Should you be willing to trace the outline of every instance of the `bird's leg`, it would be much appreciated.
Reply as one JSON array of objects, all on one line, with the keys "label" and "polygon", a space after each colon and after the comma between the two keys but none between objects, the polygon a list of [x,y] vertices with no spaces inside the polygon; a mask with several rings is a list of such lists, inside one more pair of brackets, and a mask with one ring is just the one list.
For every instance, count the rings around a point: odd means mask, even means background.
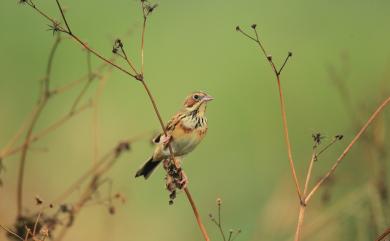
[{"label": "bird's leg", "polygon": [[161,140],[160,140],[163,145],[166,146],[168,144],[171,139],[171,135],[167,135],[167,137],[164,133],[162,136],[161,134]]},{"label": "bird's leg", "polygon": [[179,188],[182,189],[186,188],[188,186],[189,180],[187,176],[183,170],[181,169],[180,168],[180,173]]}]

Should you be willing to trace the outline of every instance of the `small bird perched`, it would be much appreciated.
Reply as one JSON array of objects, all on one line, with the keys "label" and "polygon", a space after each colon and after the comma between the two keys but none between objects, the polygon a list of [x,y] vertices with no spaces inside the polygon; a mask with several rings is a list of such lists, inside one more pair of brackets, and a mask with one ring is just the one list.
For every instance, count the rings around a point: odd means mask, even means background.
[{"label": "small bird perched", "polygon": [[173,153],[176,158],[187,154],[194,150],[204,137],[208,128],[205,114],[207,103],[214,98],[203,92],[198,91],[193,93],[186,98],[184,104],[183,109],[180,111],[167,123],[166,127],[167,137],[163,132],[153,139],[153,141],[156,145],[153,155],[136,173],[135,177],[144,176],[145,180],[151,175],[154,170],[162,161],[170,158],[170,152],[168,147],[168,143],[172,147]]}]

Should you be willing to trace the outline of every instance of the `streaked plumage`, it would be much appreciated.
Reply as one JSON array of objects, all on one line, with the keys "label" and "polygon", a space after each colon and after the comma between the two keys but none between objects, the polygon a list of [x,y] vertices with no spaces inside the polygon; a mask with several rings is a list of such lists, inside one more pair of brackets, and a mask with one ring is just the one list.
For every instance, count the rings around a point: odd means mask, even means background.
[{"label": "streaked plumage", "polygon": [[157,145],[152,156],[137,172],[135,176],[142,176],[146,179],[151,175],[153,171],[158,165],[162,161],[170,158],[170,153],[167,144],[168,142],[171,146],[175,156],[179,157],[187,154],[194,150],[204,137],[207,131],[207,119],[205,116],[207,102],[213,99],[212,97],[203,92],[195,92],[188,96],[185,101],[183,109],[174,116],[166,125],[167,137],[160,133],[153,141]]}]

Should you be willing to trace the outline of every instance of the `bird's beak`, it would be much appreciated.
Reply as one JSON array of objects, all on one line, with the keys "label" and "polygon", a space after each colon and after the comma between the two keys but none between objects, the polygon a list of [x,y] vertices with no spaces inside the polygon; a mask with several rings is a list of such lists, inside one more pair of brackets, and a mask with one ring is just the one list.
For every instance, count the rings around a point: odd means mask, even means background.
[{"label": "bird's beak", "polygon": [[204,97],[203,96],[203,100],[207,102],[215,99],[211,96],[207,95]]}]

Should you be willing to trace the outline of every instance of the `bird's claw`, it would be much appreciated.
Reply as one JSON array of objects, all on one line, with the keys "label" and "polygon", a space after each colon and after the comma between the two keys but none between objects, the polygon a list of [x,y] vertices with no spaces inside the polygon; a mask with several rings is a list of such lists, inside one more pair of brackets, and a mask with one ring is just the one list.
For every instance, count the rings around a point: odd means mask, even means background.
[{"label": "bird's claw", "polygon": [[184,171],[181,170],[180,176],[181,174],[181,180],[178,181],[179,187],[179,189],[183,189],[187,188],[189,181],[188,177],[187,176],[184,172]]},{"label": "bird's claw", "polygon": [[161,137],[161,143],[165,146],[168,144],[171,139],[171,135],[166,136],[164,133]]}]

